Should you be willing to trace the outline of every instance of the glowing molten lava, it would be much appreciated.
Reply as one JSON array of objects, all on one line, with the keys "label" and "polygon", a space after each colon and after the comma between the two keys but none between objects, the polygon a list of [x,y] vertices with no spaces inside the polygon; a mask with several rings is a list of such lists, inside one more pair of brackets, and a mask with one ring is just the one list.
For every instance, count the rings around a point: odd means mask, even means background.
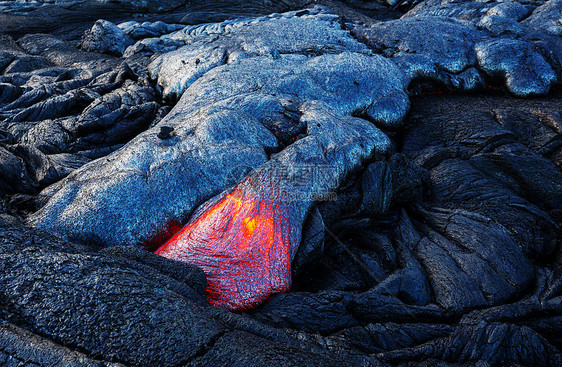
[{"label": "glowing molten lava", "polygon": [[272,196],[262,192],[257,195],[246,181],[213,205],[197,212],[189,223],[182,230],[155,252],[161,256],[199,266],[207,274],[209,301],[213,305],[233,310],[243,310],[256,306],[267,299],[271,294],[289,290],[291,281],[290,268],[290,240],[287,236],[288,206],[285,200],[274,200]]},{"label": "glowing molten lava", "polygon": [[318,101],[304,103],[301,107],[302,115],[300,121],[307,125],[307,133],[255,169],[231,192],[220,196],[198,211],[182,230],[157,251],[159,255],[199,266],[207,274],[209,298],[211,304],[233,310],[244,310],[258,305],[274,293],[288,291],[291,281],[290,262],[297,252],[301,240],[303,225],[317,199],[338,189],[347,178],[361,166],[366,159],[389,152],[392,145],[390,139],[370,122],[359,118],[345,116],[335,112],[333,107]]}]

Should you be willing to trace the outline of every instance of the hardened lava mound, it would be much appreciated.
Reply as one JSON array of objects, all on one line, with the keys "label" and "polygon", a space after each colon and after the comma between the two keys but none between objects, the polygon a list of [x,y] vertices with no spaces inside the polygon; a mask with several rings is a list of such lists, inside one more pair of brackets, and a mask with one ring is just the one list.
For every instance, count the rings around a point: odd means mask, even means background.
[{"label": "hardened lava mound", "polygon": [[445,366],[562,365],[562,87],[562,0],[515,0],[478,2],[453,0],[300,1],[183,1],[86,0],[82,1],[0,1],[0,366]]}]

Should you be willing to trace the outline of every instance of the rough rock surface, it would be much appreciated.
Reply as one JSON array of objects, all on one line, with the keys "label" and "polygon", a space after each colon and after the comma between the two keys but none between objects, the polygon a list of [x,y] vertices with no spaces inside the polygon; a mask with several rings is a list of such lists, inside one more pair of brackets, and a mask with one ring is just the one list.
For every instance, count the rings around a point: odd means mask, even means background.
[{"label": "rough rock surface", "polygon": [[[501,32],[479,29],[470,23],[450,17],[432,15],[428,16],[424,14],[376,24],[368,27],[360,26],[352,30],[355,36],[377,51],[394,60],[404,70],[411,80],[418,81],[428,80],[442,88],[468,91],[481,90],[485,85],[485,79],[494,84],[498,83],[497,78],[514,95],[523,97],[546,94],[557,79],[555,72],[537,47],[531,42],[512,39],[510,35]],[[489,24],[484,16],[479,24]],[[425,35],[420,40],[419,34]]]},{"label": "rough rock surface", "polygon": [[92,26],[91,30],[87,31],[84,36],[80,45],[82,49],[86,51],[111,53],[118,55],[122,55],[127,47],[129,46],[134,42],[132,37],[127,34],[121,29],[114,24],[105,20],[99,20]]},{"label": "rough rock surface", "polygon": [[[179,98],[188,87],[206,72],[218,66],[257,56],[276,56],[286,54],[301,54],[316,55],[340,53],[344,51],[368,53],[367,47],[353,39],[350,33],[342,29],[338,16],[334,14],[324,14],[318,9],[260,18],[254,20],[229,22],[188,27],[165,37],[187,44],[175,51],[165,53],[149,66],[151,75],[163,89],[163,95],[167,98]],[[209,40],[213,36],[217,38]]]},{"label": "rough rock surface", "polygon": [[[304,103],[311,100],[320,100],[327,104],[327,113],[344,114],[363,113],[382,124],[395,125],[407,112],[408,100],[404,90],[404,77],[394,64],[377,55],[367,55],[344,51],[340,53],[309,57],[302,55],[284,55],[247,58],[239,62],[217,67],[204,75],[187,89],[178,103],[159,124],[137,137],[113,155],[84,167],[42,194],[50,198],[47,204],[30,219],[34,225],[58,233],[65,238],[81,241],[98,241],[105,245],[133,243],[150,244],[160,242],[162,227],[172,228],[185,221],[197,206],[237,182],[233,170],[256,168],[268,160],[267,154],[278,150],[298,138],[299,134],[306,133],[306,122],[299,117],[305,113]],[[122,205],[135,206],[138,217],[133,221],[122,216]],[[348,171],[358,168],[362,160],[351,156],[349,161],[342,161]],[[163,127],[174,129],[166,140],[157,136]],[[105,231],[109,222],[115,228],[111,234]],[[389,73],[396,76],[390,81],[384,79]],[[343,125],[332,124],[334,129],[345,129]],[[307,154],[324,155],[313,151]],[[107,186],[109,179],[115,183]]]},{"label": "rough rock surface", "polygon": [[[562,231],[562,97],[561,1],[322,1],[316,8],[305,1],[181,2],[0,1],[0,365],[43,366],[253,366],[276,365],[399,366],[562,365]],[[94,45],[91,51],[76,47],[77,43]],[[161,250],[155,256],[138,245]]]}]

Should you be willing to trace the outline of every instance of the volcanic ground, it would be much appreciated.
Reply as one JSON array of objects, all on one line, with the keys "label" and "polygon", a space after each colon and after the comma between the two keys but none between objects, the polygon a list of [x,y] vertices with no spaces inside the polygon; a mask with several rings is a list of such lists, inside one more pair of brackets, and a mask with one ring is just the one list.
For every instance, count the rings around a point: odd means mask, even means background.
[{"label": "volcanic ground", "polygon": [[562,357],[562,0],[507,0],[245,1],[36,0],[0,2],[0,366],[561,366]]}]

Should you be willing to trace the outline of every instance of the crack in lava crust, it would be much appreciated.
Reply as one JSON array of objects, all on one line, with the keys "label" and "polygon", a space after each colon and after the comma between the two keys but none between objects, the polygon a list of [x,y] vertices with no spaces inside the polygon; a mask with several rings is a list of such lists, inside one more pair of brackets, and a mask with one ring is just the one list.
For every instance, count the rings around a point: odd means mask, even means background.
[{"label": "crack in lava crust", "polygon": [[291,284],[290,263],[291,238],[288,226],[289,212],[287,201],[280,197],[276,199],[272,189],[256,189],[252,182],[252,178],[248,178],[213,204],[200,208],[185,227],[155,252],[159,255],[198,266],[203,269],[207,277],[208,301],[213,305],[235,311],[240,311],[252,308],[263,302],[272,294],[289,290]]}]

